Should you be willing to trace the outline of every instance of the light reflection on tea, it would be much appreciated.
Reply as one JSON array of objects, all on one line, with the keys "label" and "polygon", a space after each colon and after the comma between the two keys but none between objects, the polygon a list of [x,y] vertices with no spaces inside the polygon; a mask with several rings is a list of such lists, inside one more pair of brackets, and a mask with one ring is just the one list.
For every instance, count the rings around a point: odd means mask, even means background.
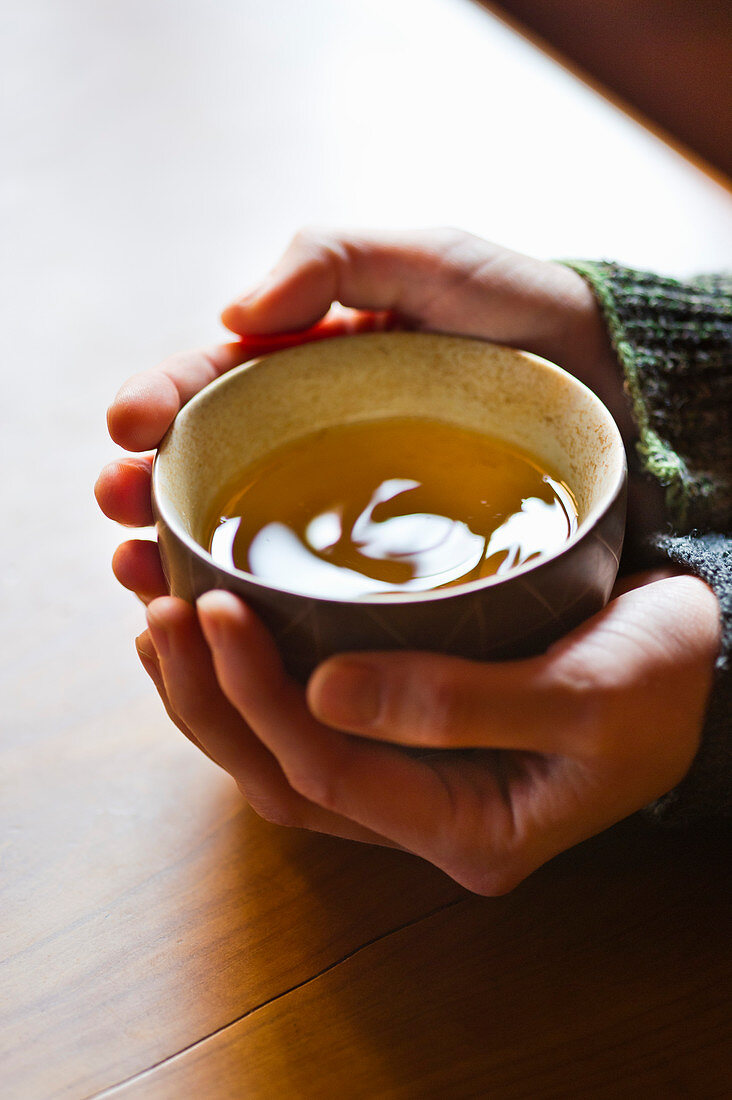
[{"label": "light reflection on tea", "polygon": [[213,558],[229,569],[232,565],[273,585],[307,595],[351,599],[377,594],[415,592],[446,587],[507,571],[539,556],[559,549],[577,527],[577,509],[570,489],[527,455],[483,434],[440,422],[417,418],[389,418],[324,429],[283,446],[246,470],[218,506],[209,526],[209,548]]}]

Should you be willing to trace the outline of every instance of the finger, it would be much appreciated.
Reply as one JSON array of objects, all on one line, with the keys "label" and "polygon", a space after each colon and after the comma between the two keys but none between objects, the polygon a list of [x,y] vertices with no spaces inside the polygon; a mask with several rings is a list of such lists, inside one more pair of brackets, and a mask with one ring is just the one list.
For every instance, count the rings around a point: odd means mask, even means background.
[{"label": "finger", "polygon": [[222,694],[216,681],[208,651],[197,624],[192,606],[179,598],[165,597],[154,601],[147,608],[148,628],[156,651],[167,697],[175,713],[194,734],[214,760],[234,775],[247,766],[248,751],[252,739],[241,719]]},{"label": "finger", "polygon": [[134,375],[125,382],[112,402],[107,415],[108,428],[112,439],[121,446],[132,451],[141,451],[156,447],[182,406],[206,385],[222,374],[250,358],[251,353],[246,346],[238,342],[171,356],[156,368]]},{"label": "finger", "polygon": [[[637,739],[643,726],[653,731],[655,715],[669,712],[669,701],[676,698],[675,710],[689,726],[689,698],[703,709],[718,641],[718,615],[694,578],[676,576],[629,589],[539,657],[521,661],[482,663],[428,653],[357,654],[333,657],[316,670],[308,686],[308,702],[315,717],[329,725],[375,739],[439,748],[469,747],[518,750],[593,759],[606,752],[631,729]],[[689,737],[678,735],[685,752]]]},{"label": "finger", "polygon": [[274,332],[267,334],[241,335],[241,345],[248,350],[248,356],[252,358],[297,345],[338,336],[355,335],[360,333],[393,330],[406,327],[403,321],[392,311],[381,311],[345,308],[336,304],[331,307],[326,315],[308,328]]},{"label": "finger", "polygon": [[[391,311],[422,321],[425,303],[456,276],[448,255],[455,239],[466,240],[468,235],[439,232],[395,233],[344,232],[312,229],[299,232],[273,270],[260,285],[238,299],[222,312],[222,321],[227,327],[241,334],[285,331],[311,325],[326,314],[333,302],[361,310]],[[459,272],[464,265],[461,260],[457,266]]]},{"label": "finger", "polygon": [[172,718],[212,759],[231,774],[254,809],[268,820],[287,825],[297,825],[349,839],[385,844],[384,839],[310,803],[290,787],[276,759],[252,732],[248,725],[222,692],[213,667],[210,652],[200,631],[194,609],[182,600],[167,598],[154,602],[148,609],[148,626],[158,657],[164,690],[161,694]]},{"label": "finger", "polygon": [[175,712],[172,707],[166,691],[158,658],[149,630],[146,630],[135,639],[136,649],[141,663],[154,685],[163,704],[169,718],[184,735],[192,743],[210,759],[212,759],[210,755],[198,740],[190,729]]},{"label": "finger", "polygon": [[154,522],[151,504],[150,486],[153,455],[135,457],[126,457],[108,464],[101,471],[95,485],[95,497],[102,512],[111,519],[126,526],[141,527],[150,525]]},{"label": "finger", "polygon": [[130,540],[120,545],[115,552],[112,561],[112,568],[116,578],[122,586],[132,591],[146,604],[157,598],[168,594],[168,585],[162,567],[157,543],[150,540]]},{"label": "finger", "polygon": [[307,698],[312,714],[327,725],[378,740],[436,749],[479,748],[523,750],[544,753],[566,752],[580,692],[570,683],[565,683],[556,669],[542,659],[497,663],[482,663],[432,653],[398,652],[340,655],[325,662],[315,671],[308,685]]},{"label": "finger", "polygon": [[197,603],[199,619],[211,649],[219,683],[233,705],[278,760],[291,786],[308,800],[392,842],[446,867],[453,803],[451,789],[426,762],[411,758],[392,746],[374,744],[347,737],[317,722],[307,708],[302,691],[285,673],[271,637],[248,607],[228,592],[207,592]]},{"label": "finger", "polygon": [[385,287],[379,288],[376,279],[359,294],[349,294],[356,238],[319,233],[300,232],[294,239],[273,270],[260,285],[240,297],[222,312],[221,320],[227,327],[243,336],[304,330],[320,321],[327,315],[333,302],[363,310],[390,310],[395,303]]},{"label": "finger", "polygon": [[442,229],[407,233],[342,232],[334,230],[307,230],[299,233],[265,281],[230,305],[222,314],[222,322],[235,333],[267,333],[303,328],[323,317],[333,301],[360,309],[393,311],[416,327],[481,337],[547,354],[556,352],[558,321],[562,333],[567,331],[569,317],[587,308],[587,290],[581,278],[568,269],[531,259],[459,231]]}]

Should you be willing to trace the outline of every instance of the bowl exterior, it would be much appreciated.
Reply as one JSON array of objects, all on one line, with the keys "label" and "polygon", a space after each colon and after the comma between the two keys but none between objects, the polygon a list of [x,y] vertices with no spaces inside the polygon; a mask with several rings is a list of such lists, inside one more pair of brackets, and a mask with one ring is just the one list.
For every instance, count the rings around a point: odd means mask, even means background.
[{"label": "bowl exterior", "polygon": [[625,523],[625,486],[623,482],[602,513],[579,540],[558,555],[484,585],[445,590],[445,596],[410,601],[344,602],[303,596],[270,588],[243,574],[224,572],[208,557],[198,556],[166,523],[158,510],[156,518],[163,565],[172,593],[192,602],[210,588],[223,588],[243,597],[273,633],[288,671],[303,683],[321,660],[343,651],[404,649],[431,650],[472,659],[508,659],[535,655],[603,607],[610,595],[618,569]]}]

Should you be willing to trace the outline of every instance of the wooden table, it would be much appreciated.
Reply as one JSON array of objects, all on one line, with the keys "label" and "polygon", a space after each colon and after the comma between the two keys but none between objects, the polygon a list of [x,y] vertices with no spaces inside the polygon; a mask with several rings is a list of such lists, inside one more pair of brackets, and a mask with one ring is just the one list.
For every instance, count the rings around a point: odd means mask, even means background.
[{"label": "wooden table", "polygon": [[186,743],[165,718],[132,652],[142,610],[111,578],[107,561],[120,534],[95,511],[91,489],[98,467],[114,453],[104,431],[104,409],[122,378],[170,352],[217,338],[217,309],[272,262],[301,222],[382,226],[452,223],[539,255],[603,255],[679,273],[729,263],[732,205],[726,191],[470,0],[107,0],[6,0],[2,12],[3,119],[2,416],[2,741],[0,745],[0,1095],[13,1100],[110,1095],[141,1097],[723,1097],[732,1047],[724,999],[730,976],[729,837],[706,829],[673,836],[632,820],[555,860],[505,898],[477,899],[413,857],[265,825],[243,805],[229,780]]}]

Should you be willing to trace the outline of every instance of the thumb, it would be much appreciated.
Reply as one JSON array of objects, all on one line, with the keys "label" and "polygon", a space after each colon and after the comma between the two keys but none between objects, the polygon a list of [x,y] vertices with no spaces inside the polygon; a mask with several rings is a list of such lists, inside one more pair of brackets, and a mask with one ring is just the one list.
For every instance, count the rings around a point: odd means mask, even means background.
[{"label": "thumb", "polygon": [[307,701],[312,713],[322,722],[355,734],[405,745],[434,748],[499,748],[561,754],[567,751],[576,697],[574,688],[545,657],[498,663],[482,663],[427,652],[353,653],[330,658],[316,669],[307,687]]},{"label": "thumb", "polygon": [[578,363],[583,364],[587,356],[586,314],[595,317],[594,298],[579,275],[560,265],[541,262],[455,229],[391,232],[344,232],[312,229],[299,232],[275,267],[261,284],[235,301],[222,312],[222,322],[241,337],[306,329],[326,315],[333,301],[357,310],[392,311],[406,326],[492,340],[556,358],[572,369],[568,356],[576,343]]},{"label": "thumb", "polygon": [[443,748],[480,748],[511,749],[589,758],[623,744],[639,747],[661,727],[684,757],[694,751],[719,641],[718,610],[714,594],[693,577],[673,577],[634,587],[540,656],[523,660],[481,663],[432,653],[409,652],[348,654],[331,658],[316,669],[308,686],[308,706],[320,721],[360,735],[410,745]]},{"label": "thumb", "polygon": [[390,243],[363,235],[341,235],[326,231],[304,230],[296,235],[280,260],[261,283],[229,305],[220,315],[224,325],[241,336],[296,331],[308,328],[327,315],[334,301],[361,310],[377,311],[390,310],[399,303],[401,283],[400,276],[387,276],[387,272],[400,248],[396,241]]}]

